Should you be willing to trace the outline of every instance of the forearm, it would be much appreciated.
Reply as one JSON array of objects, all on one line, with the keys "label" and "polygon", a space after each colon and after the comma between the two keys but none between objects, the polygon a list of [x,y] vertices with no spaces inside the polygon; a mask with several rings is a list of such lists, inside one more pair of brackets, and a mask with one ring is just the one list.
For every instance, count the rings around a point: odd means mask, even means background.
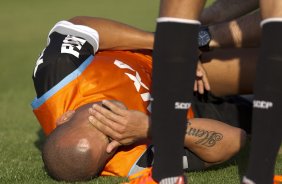
[{"label": "forearm", "polygon": [[216,0],[212,5],[204,9],[201,15],[200,20],[201,21],[203,25],[207,25],[221,22],[230,20],[237,17],[244,15],[258,8],[259,5],[258,0],[248,0],[244,1],[232,0]]},{"label": "forearm", "polygon": [[261,32],[260,23],[261,19],[259,10],[252,13],[244,16],[232,21],[219,24],[212,25],[209,27],[212,37],[212,41],[211,39],[210,46],[211,48],[224,47],[258,47],[259,45],[260,38]]},{"label": "forearm", "polygon": [[[187,128],[184,141],[184,146],[190,150],[194,153],[200,158],[204,161],[208,163],[219,163],[227,160],[240,150],[240,149],[245,143],[246,135],[244,131],[240,129],[218,121],[216,120],[201,118],[193,118],[195,119],[190,119],[188,125],[187,123]],[[151,138],[150,127],[148,130],[147,138]]]},{"label": "forearm", "polygon": [[232,127],[228,125],[218,121],[210,119],[198,118],[194,118],[189,121],[186,132],[184,144],[187,148],[193,152],[200,158],[205,162],[214,163],[219,163],[224,161],[228,159],[238,152],[245,142],[245,135],[244,131],[238,128]]},{"label": "forearm", "polygon": [[122,23],[107,19],[91,17],[75,17],[69,20],[69,21],[75,24],[85,25],[94,29],[98,32],[99,36],[99,50],[116,50],[137,49],[152,49],[153,47],[154,37],[153,33],[144,31],[140,29]]}]

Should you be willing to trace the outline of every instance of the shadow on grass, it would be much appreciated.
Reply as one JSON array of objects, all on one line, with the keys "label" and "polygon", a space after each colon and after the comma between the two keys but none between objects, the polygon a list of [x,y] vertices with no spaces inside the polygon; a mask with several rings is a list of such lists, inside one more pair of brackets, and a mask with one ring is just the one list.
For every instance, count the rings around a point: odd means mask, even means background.
[{"label": "shadow on grass", "polygon": [[46,139],[46,137],[42,129],[39,129],[37,132],[38,139],[37,137],[37,139],[34,143],[35,147],[41,151],[42,149],[42,147]]},{"label": "shadow on grass", "polygon": [[242,180],[242,179],[245,174],[246,168],[247,168],[248,158],[250,146],[250,142],[249,139],[244,147],[244,148],[241,149],[239,153],[234,156],[234,157],[227,161],[221,164],[213,166],[207,169],[206,171],[211,171],[211,170],[215,171],[220,170],[227,167],[232,166],[237,166],[238,168],[238,172],[240,180],[241,182]]},{"label": "shadow on grass", "polygon": [[237,161],[238,163],[237,162],[238,167],[238,171],[240,178],[241,182],[242,180],[242,179],[245,174],[248,162],[249,153],[250,149],[250,143],[249,139],[246,143],[245,147],[242,149],[236,157],[238,157]]},{"label": "shadow on grass", "polygon": [[[34,143],[35,146],[40,152],[41,153],[43,146],[44,143],[46,139],[46,136],[41,128],[37,130],[37,138],[35,142]],[[48,179],[51,179],[50,175],[49,175],[47,170],[46,169],[44,163],[41,168],[42,172]]]}]

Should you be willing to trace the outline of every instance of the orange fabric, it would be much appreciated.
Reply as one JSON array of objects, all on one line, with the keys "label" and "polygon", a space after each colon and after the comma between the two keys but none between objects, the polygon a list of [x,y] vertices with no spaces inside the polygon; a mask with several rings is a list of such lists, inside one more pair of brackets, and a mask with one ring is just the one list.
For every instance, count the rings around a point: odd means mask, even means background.
[{"label": "orange fabric", "polygon": [[147,168],[135,174],[134,174],[131,176],[129,178],[130,181],[126,183],[122,183],[125,184],[157,184],[159,183],[155,181],[152,177],[152,168],[150,167],[151,168]]},{"label": "orange fabric", "polygon": [[[92,61],[84,71],[75,79],[58,91],[37,108],[33,110],[45,133],[47,136],[56,126],[56,120],[64,113],[69,110],[74,110],[83,105],[107,99],[119,100],[125,104],[130,109],[138,110],[148,114],[150,113],[147,109],[149,105],[149,101],[142,99],[141,94],[146,94],[150,92],[149,90],[151,85],[151,72],[152,66],[151,57],[147,55],[125,51],[105,51],[97,53]],[[131,167],[146,149],[147,145],[145,143],[141,145],[133,145],[119,150],[111,160],[106,165],[101,175],[122,176],[127,176],[128,173]],[[131,67],[127,68],[119,67],[113,63],[118,60]],[[141,81],[137,82],[131,79],[132,76],[138,78],[140,77]],[[190,119],[193,115],[193,112],[189,111],[187,115]]]},{"label": "orange fabric", "polygon": [[190,119],[194,118],[195,116],[193,109],[192,111],[192,106],[191,109],[190,107],[187,113],[187,118]]},{"label": "orange fabric", "polygon": [[282,175],[275,175],[274,178],[274,184],[281,184],[282,182]]}]

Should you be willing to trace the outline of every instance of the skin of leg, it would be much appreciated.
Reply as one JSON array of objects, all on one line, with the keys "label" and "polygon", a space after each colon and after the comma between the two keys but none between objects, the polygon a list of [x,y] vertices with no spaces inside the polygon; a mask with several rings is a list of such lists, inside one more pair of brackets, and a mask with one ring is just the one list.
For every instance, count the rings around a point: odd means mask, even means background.
[{"label": "skin of leg", "polygon": [[260,0],[260,2],[261,14],[263,19],[275,17],[282,17],[282,1],[280,0]]},{"label": "skin of leg", "polygon": [[193,152],[200,158],[204,161],[208,163],[212,163],[217,164],[227,160],[239,151],[245,143],[246,137],[246,133],[242,129],[234,127],[216,120],[201,118],[194,118],[189,121],[185,137],[184,145]]},{"label": "skin of leg", "polygon": [[209,52],[203,53],[201,59],[203,67],[206,72],[211,87],[211,91],[214,95],[219,96],[233,95],[244,94],[251,94],[253,91],[253,84],[255,77],[256,65],[258,58],[258,48],[243,48],[241,49],[216,49]]},{"label": "skin of leg", "polygon": [[199,16],[205,4],[206,0],[196,0],[198,1],[192,0],[161,0],[160,5],[160,17],[170,17],[187,19],[198,20],[199,18]]}]

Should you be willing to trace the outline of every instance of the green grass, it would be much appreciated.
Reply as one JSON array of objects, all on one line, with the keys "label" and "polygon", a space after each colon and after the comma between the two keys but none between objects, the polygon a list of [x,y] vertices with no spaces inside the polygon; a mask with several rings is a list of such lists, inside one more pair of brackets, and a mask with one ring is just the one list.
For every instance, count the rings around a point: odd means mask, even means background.
[{"label": "green grass", "polygon": [[[117,20],[148,30],[154,31],[155,25],[155,19],[158,13],[158,5],[159,1],[153,0],[124,0],[120,1],[114,0],[86,0],[82,1],[66,0],[51,0],[47,1],[39,0],[28,0],[24,1],[20,0],[2,0],[0,4],[0,38],[1,42],[0,49],[0,154],[0,183],[26,183],[30,184],[45,183],[57,183],[48,176],[44,170],[39,149],[42,144],[44,137],[30,107],[30,103],[35,95],[31,78],[32,73],[35,62],[46,42],[46,37],[50,29],[57,20],[66,19],[79,15],[84,15],[111,18]],[[190,183],[239,183],[239,178],[245,168],[246,154],[242,156],[238,157],[233,161],[227,164],[223,167],[218,167],[205,172],[193,173],[189,173],[189,177]],[[88,182],[95,184],[118,183],[124,179],[118,178],[102,177]],[[281,155],[278,159],[276,172],[282,174],[282,158]]]}]

